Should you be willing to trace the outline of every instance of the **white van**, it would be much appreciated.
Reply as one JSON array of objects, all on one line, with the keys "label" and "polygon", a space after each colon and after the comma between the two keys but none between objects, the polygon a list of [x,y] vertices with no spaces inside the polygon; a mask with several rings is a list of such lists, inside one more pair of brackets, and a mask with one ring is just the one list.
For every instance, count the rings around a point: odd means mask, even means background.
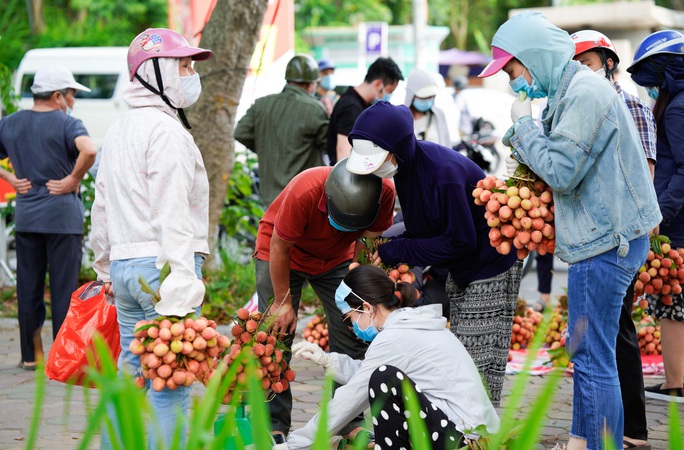
[{"label": "white van", "polygon": [[70,70],[78,82],[90,88],[91,92],[77,92],[73,116],[82,120],[85,126],[98,148],[102,145],[106,132],[116,119],[129,108],[122,98],[123,92],[129,82],[127,66],[127,47],[75,47],[73,48],[47,48],[30,50],[24,56],[15,74],[14,83],[15,92],[21,95],[20,109],[30,109],[33,105],[31,87],[36,70],[47,65],[60,65]]}]

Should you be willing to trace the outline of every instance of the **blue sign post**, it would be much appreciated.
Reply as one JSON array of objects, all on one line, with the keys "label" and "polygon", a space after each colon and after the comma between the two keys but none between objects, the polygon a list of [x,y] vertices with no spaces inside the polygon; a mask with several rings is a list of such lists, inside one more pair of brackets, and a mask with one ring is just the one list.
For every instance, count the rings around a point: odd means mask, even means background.
[{"label": "blue sign post", "polygon": [[359,25],[359,38],[360,56],[359,61],[361,66],[366,66],[369,60],[374,60],[379,57],[388,55],[388,24],[385,22],[366,22]]}]

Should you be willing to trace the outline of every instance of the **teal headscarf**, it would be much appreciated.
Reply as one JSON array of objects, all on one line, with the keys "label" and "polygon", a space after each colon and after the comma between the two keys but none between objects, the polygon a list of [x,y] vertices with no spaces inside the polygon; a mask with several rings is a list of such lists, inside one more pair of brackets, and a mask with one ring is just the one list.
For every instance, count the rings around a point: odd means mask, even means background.
[{"label": "teal headscarf", "polygon": [[575,47],[568,33],[549,22],[545,16],[537,12],[526,11],[509,19],[497,31],[492,42],[492,46],[498,47],[512,55],[526,67],[534,79],[548,94],[549,98],[553,97],[559,85],[565,69],[574,56]]}]

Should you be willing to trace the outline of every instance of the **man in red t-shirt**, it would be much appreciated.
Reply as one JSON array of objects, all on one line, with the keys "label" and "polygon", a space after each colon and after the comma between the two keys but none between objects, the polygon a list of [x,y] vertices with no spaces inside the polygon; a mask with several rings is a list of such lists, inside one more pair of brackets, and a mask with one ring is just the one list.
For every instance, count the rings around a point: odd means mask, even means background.
[{"label": "man in red t-shirt", "polygon": [[[283,341],[289,349],[293,341],[299,303],[304,282],[308,281],[317,295],[322,301],[328,324],[330,351],[346,354],[357,359],[362,359],[367,345],[358,339],[343,321],[334,299],[335,291],[348,271],[348,266],[363,248],[359,238],[378,236],[392,225],[395,193],[392,182],[373,175],[357,175],[347,172],[344,159],[334,167],[317,167],[306,170],[295,176],[266,211],[260,222],[257,236],[255,258],[257,290],[260,310],[265,311],[273,297],[273,304],[268,312],[277,317],[273,328],[284,337]],[[270,402],[273,435],[289,433],[291,421],[292,395],[288,389]],[[362,418],[346,426],[339,434],[347,434],[363,424]]]}]

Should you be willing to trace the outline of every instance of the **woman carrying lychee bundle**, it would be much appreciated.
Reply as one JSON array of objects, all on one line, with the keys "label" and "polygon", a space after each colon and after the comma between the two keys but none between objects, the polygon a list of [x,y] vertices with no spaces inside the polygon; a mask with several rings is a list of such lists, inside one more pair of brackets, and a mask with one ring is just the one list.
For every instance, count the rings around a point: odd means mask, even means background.
[{"label": "woman carrying lychee bundle", "polygon": [[[211,57],[212,51],[191,46],[177,31],[161,28],[152,28],[140,33],[129,46],[127,59],[130,81],[122,96],[130,109],[110,127],[103,144],[92,212],[92,230],[90,241],[95,257],[93,267],[109,295],[115,298],[122,350],[118,360],[120,373],[139,374],[141,370],[140,358],[130,350],[137,322],[162,316],[182,317],[198,311],[206,292],[201,277],[201,267],[209,252],[208,237],[209,184],[201,153],[190,134],[183,126],[190,127],[182,110],[197,102],[201,92],[200,77],[193,67],[193,61],[202,61]],[[190,404],[190,386],[181,386],[175,389],[150,390],[149,397],[153,412],[148,435],[148,450],[170,447],[179,417],[185,417]],[[115,420],[115,408],[108,407],[114,433],[105,425],[102,435],[101,450],[120,448],[124,429]],[[155,304],[153,297],[141,288],[139,279],[145,280],[154,291],[158,290],[161,300]],[[167,263],[171,273],[160,283],[160,272]],[[184,442],[186,421],[182,420],[181,448]]]},{"label": "woman carrying lychee bundle", "polygon": [[[411,306],[419,295],[411,284],[403,282],[394,283],[381,268],[369,265],[362,265],[350,271],[336,291],[336,303],[347,323],[359,338],[370,343],[364,360],[355,360],[344,354],[326,353],[316,344],[304,342],[293,345],[294,355],[306,358],[332,371],[335,381],[341,384],[328,406],[328,431],[333,435],[351,419],[371,406],[375,434],[374,439],[383,449],[411,448],[405,412],[409,409],[404,402],[402,380],[407,380],[415,389],[432,449],[457,448],[464,436],[475,437],[473,430],[483,426],[490,433],[497,432],[500,421],[488,397],[475,364],[461,343],[446,327],[446,321],[441,312],[441,305]],[[287,449],[310,449],[319,425],[320,412],[302,428],[294,431],[288,436]]]}]

